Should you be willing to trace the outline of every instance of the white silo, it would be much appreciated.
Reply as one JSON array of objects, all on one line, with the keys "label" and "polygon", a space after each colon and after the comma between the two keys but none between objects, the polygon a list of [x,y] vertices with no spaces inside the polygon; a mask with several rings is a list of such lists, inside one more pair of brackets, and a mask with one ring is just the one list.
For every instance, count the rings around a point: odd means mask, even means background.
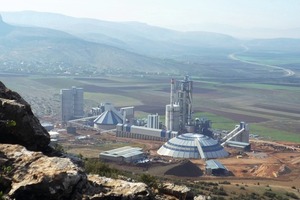
[{"label": "white silo", "polygon": [[178,104],[173,104],[173,106],[169,105],[166,105],[165,125],[167,130],[175,131],[179,131],[180,123],[180,108]]},{"label": "white silo", "polygon": [[153,115],[155,114],[150,114],[152,115],[148,115],[147,127],[149,128],[158,129],[159,129],[159,115],[157,114]]}]

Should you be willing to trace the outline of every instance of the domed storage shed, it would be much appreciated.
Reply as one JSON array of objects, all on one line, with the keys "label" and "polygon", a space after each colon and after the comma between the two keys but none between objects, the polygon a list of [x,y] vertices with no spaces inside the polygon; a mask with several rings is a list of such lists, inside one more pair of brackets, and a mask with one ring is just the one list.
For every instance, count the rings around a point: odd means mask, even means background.
[{"label": "domed storage shed", "polygon": [[116,113],[111,110],[109,110],[104,112],[100,115],[94,120],[94,126],[95,128],[106,129],[112,129],[117,127],[115,126],[119,123],[123,123],[123,121],[120,115]]},{"label": "domed storage shed", "polygon": [[178,135],[177,137],[171,139],[162,146],[161,147],[157,152],[160,155],[173,157],[178,158],[203,158],[201,159],[218,158],[226,157],[229,155],[219,143],[215,140],[207,136],[200,134],[189,133],[185,133],[185,134]]}]

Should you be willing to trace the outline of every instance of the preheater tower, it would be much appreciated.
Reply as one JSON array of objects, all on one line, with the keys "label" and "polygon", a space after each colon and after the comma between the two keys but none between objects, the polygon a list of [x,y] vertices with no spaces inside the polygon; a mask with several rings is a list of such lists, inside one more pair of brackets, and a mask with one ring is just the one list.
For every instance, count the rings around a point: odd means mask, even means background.
[{"label": "preheater tower", "polygon": [[180,108],[180,125],[182,128],[188,125],[189,127],[192,123],[192,95],[193,83],[190,79],[189,76],[185,76],[184,80],[178,81],[177,82],[176,95],[177,93],[176,100]]},{"label": "preheater tower", "polygon": [[166,122],[165,122],[167,131],[168,130],[175,131],[183,130],[186,126],[190,126],[192,123],[192,95],[193,83],[189,78],[189,76],[185,76],[184,80],[178,81],[176,81],[176,85],[174,79],[171,79],[170,103],[170,104],[166,106]]}]

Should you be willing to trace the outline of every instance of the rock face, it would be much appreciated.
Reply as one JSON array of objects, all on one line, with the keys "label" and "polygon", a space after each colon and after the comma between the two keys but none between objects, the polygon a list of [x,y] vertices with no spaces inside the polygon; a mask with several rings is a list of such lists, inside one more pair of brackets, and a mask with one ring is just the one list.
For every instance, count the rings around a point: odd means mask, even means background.
[{"label": "rock face", "polygon": [[87,195],[88,199],[107,199],[105,198],[109,197],[112,199],[141,199],[139,200],[148,199],[153,199],[146,184],[142,183],[134,183],[121,180],[108,178],[104,177],[101,177],[97,175],[90,175],[89,174],[88,179],[92,187],[90,187],[89,194]]},{"label": "rock face", "polygon": [[[47,131],[41,126],[39,121],[34,115],[31,110],[30,105],[17,93],[10,90],[0,81],[0,143],[17,144],[24,146],[29,150],[42,151],[46,149],[50,141],[50,137]],[[8,120],[12,120],[16,122],[15,126],[10,126],[5,122]]]},{"label": "rock face", "polygon": [[81,168],[72,163],[69,158],[49,157],[44,155],[40,152],[27,151],[22,145],[0,144],[0,162],[1,166],[0,173],[1,177],[0,190],[7,194],[10,198],[20,200],[34,200],[47,199],[52,200],[75,199],[145,199],[152,199],[151,197],[149,188],[143,183],[132,183],[121,180],[102,177],[95,175],[91,175],[87,176]]},{"label": "rock face", "polygon": [[0,144],[0,153],[2,160],[3,172],[2,170],[3,177],[10,177],[6,179],[11,183],[8,187],[2,185],[2,189],[13,199],[31,199],[35,200],[42,199],[79,199],[84,188],[87,182],[87,179],[85,173],[71,162],[69,158],[48,157],[39,152],[28,151],[23,147],[19,145]]}]

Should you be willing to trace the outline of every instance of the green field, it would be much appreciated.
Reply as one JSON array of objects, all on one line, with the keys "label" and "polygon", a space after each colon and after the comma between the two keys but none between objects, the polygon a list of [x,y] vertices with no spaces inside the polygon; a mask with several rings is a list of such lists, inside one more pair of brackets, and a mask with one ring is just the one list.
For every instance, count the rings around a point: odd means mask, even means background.
[{"label": "green field", "polygon": [[[205,78],[197,77],[192,77],[194,81],[193,109],[194,111],[193,118],[206,118],[212,121],[212,125],[214,129],[233,131],[234,126],[241,121],[248,123],[250,127],[250,133],[257,134],[269,140],[280,140],[296,142],[300,142],[300,124],[298,123],[300,119],[300,87],[286,85],[273,83],[269,84],[265,83],[243,82],[234,81],[225,83],[219,82],[215,80],[206,82]],[[59,121],[60,99],[59,94],[61,88],[69,88],[72,86],[83,87],[86,91],[84,95],[86,112],[93,107],[97,106],[102,102],[109,102],[117,107],[126,106],[135,106],[136,117],[144,118],[150,113],[159,113],[164,124],[165,105],[169,103],[170,77],[157,76],[139,77],[101,77],[97,78],[59,77],[52,77],[32,76],[30,77],[2,77],[1,81],[5,83],[10,88],[20,93],[31,105],[34,111],[42,122],[47,113],[51,113],[54,122]],[[42,110],[50,108],[53,110],[47,112]]]}]

